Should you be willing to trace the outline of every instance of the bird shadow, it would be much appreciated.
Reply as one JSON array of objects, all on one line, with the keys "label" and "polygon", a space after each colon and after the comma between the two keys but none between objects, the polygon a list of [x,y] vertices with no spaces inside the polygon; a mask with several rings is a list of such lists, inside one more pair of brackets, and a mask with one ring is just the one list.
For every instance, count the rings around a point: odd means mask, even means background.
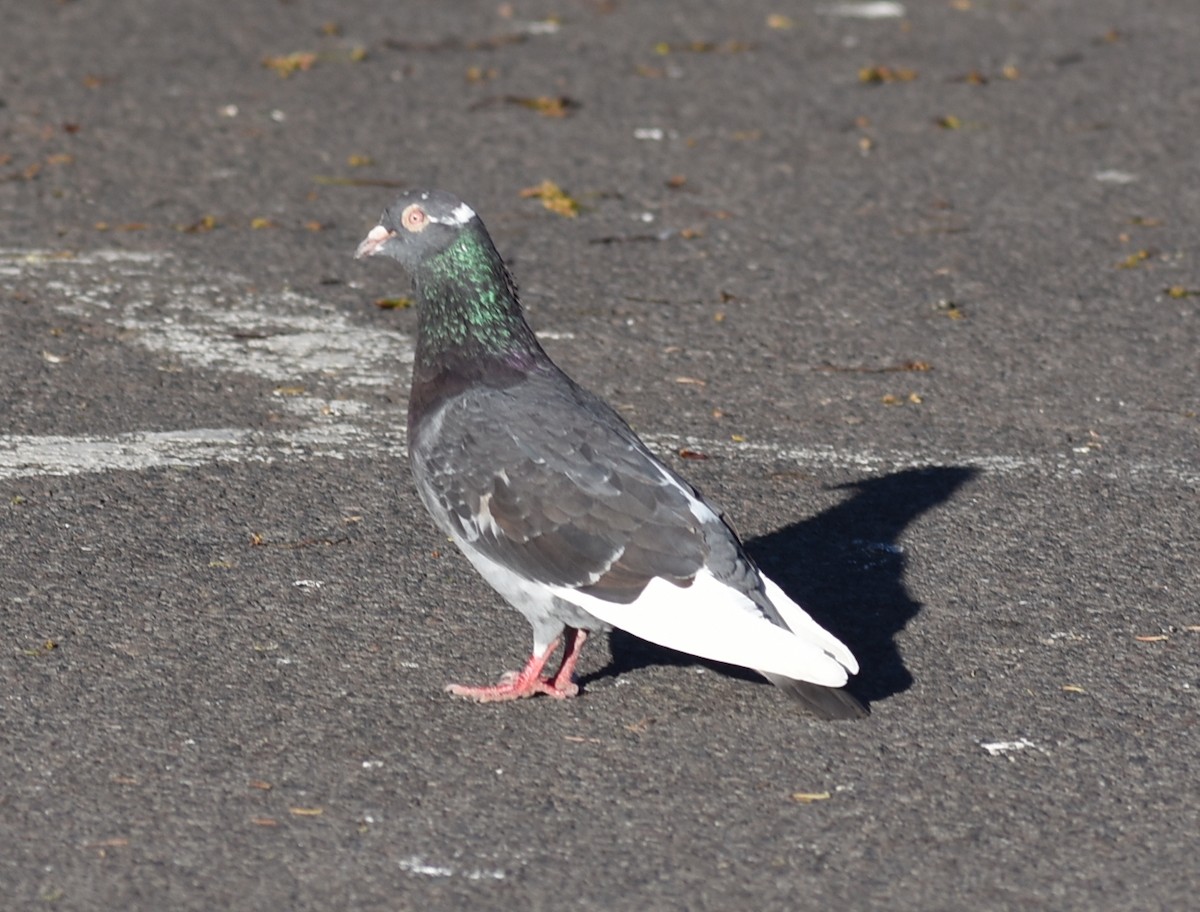
[{"label": "bird shadow", "polygon": [[[848,498],[817,515],[745,542],[746,550],[763,571],[820,624],[846,643],[860,663],[860,673],[847,688],[866,704],[906,691],[914,681],[896,646],[895,638],[923,607],[905,588],[905,559],[899,540],[904,530],[921,515],[953,498],[958,489],[978,475],[979,469],[962,466],[939,466],[905,470],[834,487],[851,493]],[[610,640],[612,659],[608,665],[580,680],[583,685],[650,665],[704,665],[736,678],[763,681],[752,672],[718,663],[712,663],[647,642],[615,629]]]}]

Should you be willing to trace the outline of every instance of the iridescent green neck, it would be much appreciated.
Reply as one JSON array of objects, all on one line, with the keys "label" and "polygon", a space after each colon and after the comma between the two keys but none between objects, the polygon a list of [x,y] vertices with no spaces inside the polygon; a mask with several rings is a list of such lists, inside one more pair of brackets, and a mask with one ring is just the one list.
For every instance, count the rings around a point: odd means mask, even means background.
[{"label": "iridescent green neck", "polygon": [[536,358],[542,351],[522,315],[514,282],[487,235],[468,227],[450,247],[425,261],[413,276],[421,307],[417,367],[431,368],[446,362],[496,357],[506,360]]}]

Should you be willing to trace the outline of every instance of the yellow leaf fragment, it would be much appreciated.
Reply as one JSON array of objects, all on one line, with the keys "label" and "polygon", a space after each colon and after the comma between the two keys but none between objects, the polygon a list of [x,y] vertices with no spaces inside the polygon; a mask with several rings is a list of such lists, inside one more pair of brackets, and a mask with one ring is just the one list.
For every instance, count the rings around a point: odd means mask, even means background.
[{"label": "yellow leaf fragment", "polygon": [[177,229],[185,233],[203,233],[211,231],[217,227],[218,223],[217,219],[211,215],[205,215],[195,222],[190,224],[177,226]]},{"label": "yellow leaf fragment", "polygon": [[575,109],[579,107],[579,103],[567,96],[508,96],[505,100],[509,102],[532,110],[545,117],[552,118],[565,118]]},{"label": "yellow leaf fragment", "polygon": [[578,216],[580,209],[579,203],[554,182],[548,179],[538,185],[521,190],[519,194],[521,198],[539,198],[545,208],[559,215],[570,218],[574,218]]},{"label": "yellow leaf fragment", "polygon": [[374,164],[374,160],[370,156],[361,154],[353,154],[347,157],[347,163],[351,168],[365,167]]},{"label": "yellow leaf fragment", "polygon": [[499,71],[495,68],[485,68],[475,65],[467,68],[466,75],[466,79],[468,83],[476,84],[496,78]]},{"label": "yellow leaf fragment", "polygon": [[858,75],[859,82],[868,85],[878,85],[902,82],[909,82],[915,80],[918,75],[918,71],[910,68],[873,65],[860,68]]},{"label": "yellow leaf fragment", "polygon": [[944,129],[951,130],[961,129],[963,125],[961,119],[954,115],[946,115],[938,118],[935,122],[938,126]]},{"label": "yellow leaf fragment", "polygon": [[795,792],[791,794],[791,799],[799,803],[808,804],[820,801],[831,799],[831,793],[827,792]]},{"label": "yellow leaf fragment", "polygon": [[1137,268],[1153,256],[1152,250],[1144,249],[1139,249],[1125,258],[1117,264],[1117,268],[1130,269]]},{"label": "yellow leaf fragment", "polygon": [[407,309],[413,306],[414,302],[410,297],[398,296],[400,297],[388,297],[376,299],[374,303],[377,308],[388,310]]},{"label": "yellow leaf fragment", "polygon": [[297,71],[306,71],[312,68],[317,59],[317,54],[309,52],[295,52],[287,55],[265,57],[262,62],[264,67],[274,70],[282,78],[287,78]]},{"label": "yellow leaf fragment", "polygon": [[788,30],[794,28],[794,23],[791,18],[783,14],[774,13],[768,15],[766,21],[767,27],[776,30]]},{"label": "yellow leaf fragment", "polygon": [[264,217],[255,217],[250,223],[252,229],[257,230],[275,227],[275,223],[271,219]]},{"label": "yellow leaf fragment", "polygon": [[730,54],[746,52],[752,49],[753,45],[745,41],[731,40],[719,43],[713,41],[695,40],[695,41],[673,44],[666,42],[659,42],[654,45],[654,52],[661,55],[684,52],[697,53],[723,53]]}]

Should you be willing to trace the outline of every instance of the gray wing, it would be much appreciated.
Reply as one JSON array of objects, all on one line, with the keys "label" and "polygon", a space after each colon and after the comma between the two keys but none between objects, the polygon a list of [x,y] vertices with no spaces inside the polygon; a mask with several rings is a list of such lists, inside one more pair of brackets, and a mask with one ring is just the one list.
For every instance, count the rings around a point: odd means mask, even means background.
[{"label": "gray wing", "polygon": [[625,423],[601,400],[575,385],[548,378],[532,378],[507,389],[480,387],[463,392],[430,416],[411,442],[413,470],[427,505],[441,525],[489,557],[531,581],[573,587],[611,602],[632,603],[651,579],[659,576],[686,587],[709,556],[714,542],[740,551],[735,539],[714,511],[694,511],[697,493],[656,459]]}]

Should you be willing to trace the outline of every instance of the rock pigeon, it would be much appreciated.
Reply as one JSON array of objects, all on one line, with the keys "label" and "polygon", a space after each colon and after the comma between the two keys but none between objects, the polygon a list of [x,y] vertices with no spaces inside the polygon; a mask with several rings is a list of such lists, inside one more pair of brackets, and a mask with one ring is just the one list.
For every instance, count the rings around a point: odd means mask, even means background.
[{"label": "rock pigeon", "polygon": [[[533,653],[524,668],[489,686],[449,685],[449,692],[484,703],[543,694],[563,699],[579,692],[572,675],[588,633],[616,628],[676,651],[756,670],[818,716],[831,719],[862,717],[867,709],[842,687],[859,666],[851,652],[758,570],[727,522],[690,484],[661,462],[609,405],[571,380],[545,353],[522,314],[515,283],[478,215],[465,203],[445,191],[427,190],[401,194],[359,245],[354,257],[384,255],[398,260],[411,277],[420,312],[408,418],[409,457],[417,489],[432,518],[493,588],[528,619],[533,629]],[[561,641],[565,655],[554,674],[542,672]]]}]

